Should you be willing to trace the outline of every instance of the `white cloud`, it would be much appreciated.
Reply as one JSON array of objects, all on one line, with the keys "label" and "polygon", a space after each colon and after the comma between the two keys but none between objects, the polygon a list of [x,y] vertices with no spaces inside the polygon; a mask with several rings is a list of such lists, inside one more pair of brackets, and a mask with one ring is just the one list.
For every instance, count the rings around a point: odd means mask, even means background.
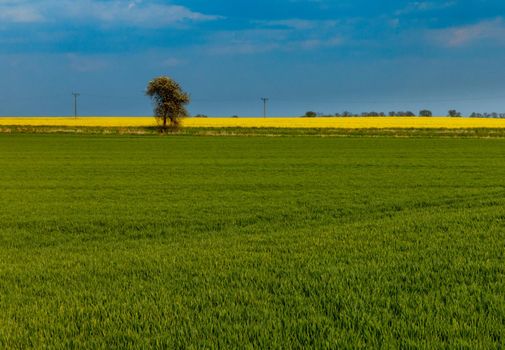
[{"label": "white cloud", "polygon": [[254,22],[261,26],[268,27],[275,27],[292,29],[301,30],[307,30],[317,28],[322,29],[335,27],[340,22],[335,20],[309,20],[294,18],[290,19],[277,20],[265,21],[260,21]]},{"label": "white cloud", "polygon": [[339,36],[335,36],[335,37],[323,39],[313,39],[303,40],[299,42],[295,42],[294,48],[300,48],[309,50],[313,49],[328,48],[339,46],[343,43],[343,39]]},{"label": "white cloud", "polygon": [[121,24],[130,26],[151,27],[162,27],[188,21],[207,21],[220,19],[222,17],[195,12],[186,7],[177,5],[152,3],[136,0],[131,1],[123,0],[105,1],[89,0],[81,0],[77,1],[65,0],[19,1],[0,1],[0,18],[1,22],[19,23],[40,22],[45,21],[50,22],[67,20],[97,22],[109,25]]},{"label": "white cloud", "polygon": [[432,1],[416,1],[409,3],[403,8],[395,12],[395,15],[398,16],[414,13],[423,12],[427,11],[440,10],[451,7],[456,5],[456,1],[440,1],[436,2]]},{"label": "white cloud", "polygon": [[344,42],[344,36],[342,32],[349,23],[345,23],[337,20],[311,20],[296,18],[263,21],[251,21],[257,28],[244,30],[228,31],[223,31],[212,34],[209,39],[209,43],[206,48],[208,53],[215,54],[255,54],[276,51],[282,51],[286,52],[295,51],[307,51],[341,46]]},{"label": "white cloud", "polygon": [[182,60],[177,58],[171,57],[161,61],[160,66],[168,68],[171,68],[179,66],[185,63],[186,62]]},{"label": "white cloud", "polygon": [[490,20],[485,20],[475,24],[428,31],[430,40],[447,47],[464,47],[479,42],[490,42],[496,44],[505,44],[505,22],[502,17]]},{"label": "white cloud", "polygon": [[65,6],[65,13],[70,17],[78,19],[89,19],[108,24],[120,23],[129,25],[151,27],[162,27],[184,21],[202,21],[215,20],[221,17],[208,15],[192,11],[185,7],[176,5],[144,4],[140,2],[126,1],[101,2],[88,0],[81,2],[77,5],[73,2],[67,2]]},{"label": "white cloud", "polygon": [[387,21],[388,25],[392,28],[398,28],[400,24],[400,19],[398,18],[391,18],[393,19],[388,19]]},{"label": "white cloud", "polygon": [[213,54],[250,54],[266,52],[278,49],[280,48],[280,43],[288,41],[289,35],[289,30],[273,29],[249,29],[251,30],[231,31],[226,31],[215,33],[211,35],[210,42],[207,46],[207,51]]},{"label": "white cloud", "polygon": [[282,51],[286,52],[302,50],[311,50],[335,47],[344,44],[344,39],[340,35],[333,33],[321,33],[318,31],[312,31],[306,32],[298,30],[286,29],[254,29],[250,30],[234,31],[221,32],[213,35],[207,48],[207,51],[212,54],[254,54],[275,51]]},{"label": "white cloud", "polygon": [[40,22],[44,20],[43,15],[34,7],[29,5],[23,4],[16,2],[2,1],[0,4],[0,22],[4,23],[27,23]]},{"label": "white cloud", "polygon": [[87,73],[100,71],[105,69],[109,66],[110,62],[102,57],[96,56],[89,56],[91,55],[86,56],[72,53],[73,54],[66,54],[66,58],[71,69],[75,70],[75,71]]}]

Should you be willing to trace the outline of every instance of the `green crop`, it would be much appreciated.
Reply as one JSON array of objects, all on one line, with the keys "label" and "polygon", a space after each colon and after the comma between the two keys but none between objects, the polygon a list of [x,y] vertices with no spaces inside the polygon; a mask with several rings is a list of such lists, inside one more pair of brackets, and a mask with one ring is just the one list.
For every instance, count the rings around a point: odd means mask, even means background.
[{"label": "green crop", "polygon": [[265,348],[499,348],[505,346],[505,139],[411,138],[236,137],[63,135],[0,134],[0,348]]}]

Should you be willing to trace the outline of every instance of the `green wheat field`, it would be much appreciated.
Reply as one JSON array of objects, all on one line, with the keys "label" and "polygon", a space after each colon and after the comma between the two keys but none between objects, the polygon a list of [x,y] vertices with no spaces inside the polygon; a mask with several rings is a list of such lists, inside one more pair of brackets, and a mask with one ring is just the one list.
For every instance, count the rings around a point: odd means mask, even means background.
[{"label": "green wheat field", "polygon": [[505,139],[424,137],[198,136],[19,134],[0,134],[0,349],[46,348],[127,349],[164,348],[473,348],[501,348],[505,346]]}]

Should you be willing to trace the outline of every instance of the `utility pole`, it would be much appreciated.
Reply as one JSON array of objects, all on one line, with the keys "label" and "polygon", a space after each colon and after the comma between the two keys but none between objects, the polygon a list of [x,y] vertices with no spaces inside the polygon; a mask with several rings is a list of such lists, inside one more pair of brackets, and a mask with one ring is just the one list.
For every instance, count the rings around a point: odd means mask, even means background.
[{"label": "utility pole", "polygon": [[72,94],[74,97],[74,117],[77,118],[77,99],[80,95],[80,93],[72,93]]},{"label": "utility pole", "polygon": [[266,118],[267,114],[267,103],[269,100],[269,98],[261,98],[262,102],[263,100],[264,106],[264,118]]}]

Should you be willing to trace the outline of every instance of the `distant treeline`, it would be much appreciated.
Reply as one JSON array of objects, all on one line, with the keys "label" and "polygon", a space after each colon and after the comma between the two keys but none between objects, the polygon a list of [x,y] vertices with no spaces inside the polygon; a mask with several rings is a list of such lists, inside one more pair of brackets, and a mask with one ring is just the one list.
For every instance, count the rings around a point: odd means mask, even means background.
[{"label": "distant treeline", "polygon": [[[370,112],[365,112],[357,114],[347,111],[341,113],[329,114],[321,113],[317,113],[313,111],[309,111],[305,113],[302,117],[312,118],[321,117],[387,117],[385,116],[394,117],[432,117],[433,113],[429,110],[421,110],[417,114],[411,111],[392,111],[387,113],[374,111]],[[467,116],[473,118],[501,118],[505,119],[505,113],[478,113],[474,112]],[[464,117],[461,113],[455,110],[450,110],[447,114],[448,117]],[[198,114],[193,116],[195,118],[208,118],[208,116],[203,114]],[[232,118],[238,118],[238,115],[233,115]]]},{"label": "distant treeline", "polygon": [[[313,111],[309,111],[305,113],[302,117],[314,118],[315,117],[387,117],[385,116],[394,117],[432,117],[433,113],[429,110],[424,109],[426,110],[422,110],[417,114],[411,111],[392,111],[387,113],[373,111],[369,112],[365,112],[357,114],[347,111],[340,113],[331,114],[317,113]],[[505,113],[479,113],[473,112],[467,117],[476,118],[505,118]],[[449,110],[447,114],[448,117],[464,117],[461,113],[456,110]]]}]

